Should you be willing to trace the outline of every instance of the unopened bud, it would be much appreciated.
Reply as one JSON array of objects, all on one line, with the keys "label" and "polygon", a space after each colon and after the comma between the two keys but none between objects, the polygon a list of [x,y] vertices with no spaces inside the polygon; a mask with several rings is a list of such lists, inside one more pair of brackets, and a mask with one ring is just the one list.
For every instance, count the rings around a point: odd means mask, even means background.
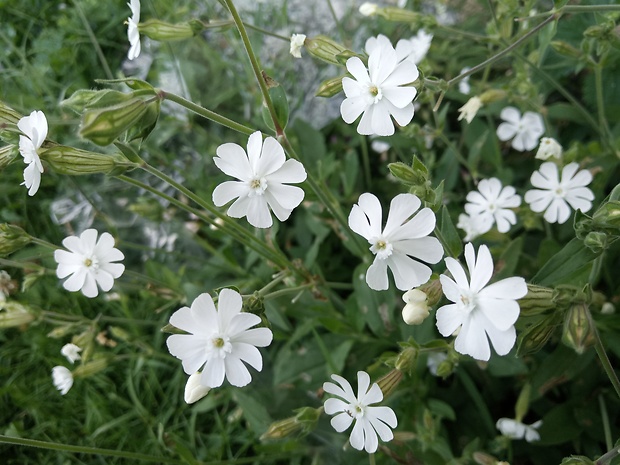
[{"label": "unopened bud", "polygon": [[315,429],[318,420],[324,408],[303,407],[294,411],[297,415],[285,419],[277,421],[271,424],[268,429],[260,438],[261,441],[282,439],[297,434],[307,434]]},{"label": "unopened bud", "polygon": [[17,154],[19,153],[18,148],[14,145],[8,145],[0,148],[0,170],[4,169],[4,168],[10,164],[17,158]]},{"label": "unopened bud", "polygon": [[342,90],[342,80],[344,76],[339,76],[334,78],[328,79],[322,82],[314,95],[321,97],[329,98],[341,92]]},{"label": "unopened bud", "polygon": [[480,97],[482,104],[487,105],[494,102],[501,100],[505,98],[507,94],[504,90],[496,89],[489,89],[481,94]]},{"label": "unopened bud", "polygon": [[376,382],[383,393],[384,399],[394,392],[394,391],[402,379],[404,373],[398,369],[393,369],[388,373],[381,378]]},{"label": "unopened bud", "polygon": [[31,242],[31,236],[26,233],[23,229],[17,226],[5,223],[0,224],[0,257],[8,255],[23,248]]},{"label": "unopened bud", "polygon": [[427,303],[427,295],[422,291],[418,289],[412,289],[404,294],[402,298],[406,304],[402,311],[402,317],[406,324],[411,325],[417,325],[422,323],[429,315],[429,307]]},{"label": "unopened bud", "polygon": [[16,125],[23,116],[18,112],[14,110],[3,102],[0,100],[0,125],[3,123],[10,123]]},{"label": "unopened bud", "polygon": [[328,37],[323,35],[320,35],[313,38],[305,40],[305,45],[308,52],[314,57],[332,64],[341,64],[337,57],[339,55],[346,51],[354,53],[346,49],[346,47]]},{"label": "unopened bud", "polygon": [[592,218],[593,225],[597,227],[620,229],[620,201],[616,200],[609,200],[599,207],[593,215]]},{"label": "unopened bud", "polygon": [[562,312],[554,312],[547,316],[542,320],[532,325],[526,329],[519,335],[519,339],[517,353],[519,357],[537,352],[543,347],[551,337],[560,323],[561,323]]},{"label": "unopened bud", "polygon": [[522,298],[518,300],[518,302],[520,309],[520,314],[523,316],[531,316],[541,314],[548,310],[555,308],[556,304],[554,300],[556,293],[553,289],[531,284],[527,284],[528,293]]},{"label": "unopened bud", "polygon": [[597,231],[592,231],[587,234],[584,240],[584,245],[592,251],[597,254],[602,252],[608,248],[609,244],[608,237],[606,233]]},{"label": "unopened bud", "polygon": [[106,174],[121,174],[126,171],[137,167],[138,165],[127,160],[124,156],[119,153],[111,154],[104,154],[92,152],[66,146],[55,146],[43,152],[42,156],[52,167],[56,171],[62,174],[71,175],[79,175],[103,173]]},{"label": "unopened bud", "polygon": [[79,377],[88,377],[98,373],[104,370],[108,365],[108,357],[101,357],[103,358],[98,358],[86,363],[79,366],[73,371],[74,378]]},{"label": "unopened bud", "polygon": [[552,157],[559,160],[562,156],[562,147],[554,138],[543,137],[540,142],[538,150],[535,156],[536,159],[546,160]]},{"label": "unopened bud", "polygon": [[205,386],[200,383],[201,374],[200,370],[190,376],[187,381],[184,393],[184,399],[187,404],[192,404],[203,398],[208,394],[211,389],[210,387]]},{"label": "unopened bud", "polygon": [[416,26],[433,26],[436,22],[433,17],[423,15],[423,14],[409,10],[393,7],[377,8],[376,14],[382,17],[388,21],[406,23]]},{"label": "unopened bud", "polygon": [[418,353],[418,349],[414,347],[406,347],[397,356],[395,364],[395,368],[400,371],[409,373],[415,366],[417,359]]},{"label": "unopened bud", "polygon": [[145,99],[136,97],[126,102],[104,108],[96,109],[89,109],[83,114],[80,135],[85,138],[90,140],[96,144],[102,146],[109,145],[123,133],[135,125],[139,123],[151,105],[158,105],[154,98]]},{"label": "unopened bud", "polygon": [[576,303],[570,307],[565,316],[562,337],[562,342],[566,345],[572,348],[579,354],[583,354],[586,348],[594,344],[595,340],[594,331],[590,324],[588,307],[586,303]]},{"label": "unopened bud", "polygon": [[378,5],[374,3],[366,2],[360,6],[359,11],[363,16],[372,16],[377,14],[378,9]]},{"label": "unopened bud", "polygon": [[30,323],[35,319],[35,315],[31,312],[29,308],[17,302],[11,301],[5,301],[0,307],[0,328],[18,327]]},{"label": "unopened bud", "polygon": [[204,28],[199,21],[195,21],[191,24],[187,22],[173,24],[154,19],[150,19],[145,22],[139,23],[138,27],[140,34],[157,41],[171,41],[187,39],[192,37],[203,30]]}]

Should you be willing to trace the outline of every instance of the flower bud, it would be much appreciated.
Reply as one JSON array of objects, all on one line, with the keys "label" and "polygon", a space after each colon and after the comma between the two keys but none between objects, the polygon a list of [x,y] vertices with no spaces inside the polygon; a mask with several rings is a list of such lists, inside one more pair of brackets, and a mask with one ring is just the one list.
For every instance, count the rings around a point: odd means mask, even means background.
[{"label": "flower bud", "polygon": [[424,15],[420,13],[395,7],[383,7],[377,9],[376,14],[382,17],[388,21],[395,22],[407,23],[417,27],[431,27],[435,25],[436,21],[433,17]]},{"label": "flower bud", "polygon": [[398,369],[393,369],[388,373],[381,378],[376,382],[381,390],[383,394],[384,399],[394,392],[394,391],[402,379],[403,375],[402,371]]},{"label": "flower bud", "polygon": [[323,411],[323,408],[303,407],[295,410],[296,415],[283,420],[276,421],[270,425],[268,429],[260,438],[261,441],[273,439],[282,439],[298,433],[307,434],[315,429],[317,422]]},{"label": "flower bud", "polygon": [[518,300],[518,302],[520,309],[520,315],[525,316],[531,316],[540,314],[556,307],[555,299],[556,293],[553,289],[531,284],[527,284],[528,292],[524,297]]},{"label": "flower bud", "polygon": [[360,6],[359,11],[363,16],[372,16],[377,14],[378,9],[378,5],[374,3],[366,2]]},{"label": "flower bud", "polygon": [[211,389],[210,387],[205,386],[200,383],[201,374],[200,370],[190,376],[186,384],[184,395],[184,399],[187,404],[191,404],[196,402],[204,397],[208,394]]},{"label": "flower bud", "polygon": [[42,158],[46,160],[56,172],[67,175],[79,175],[103,173],[106,174],[120,174],[130,169],[136,168],[138,165],[127,160],[124,156],[119,153],[111,154],[104,154],[92,152],[66,146],[55,146],[42,153]]},{"label": "flower bud", "polygon": [[418,289],[412,289],[404,294],[402,298],[406,304],[402,311],[402,317],[406,324],[411,325],[417,325],[422,323],[429,315],[429,307],[427,303],[427,295],[422,291]]},{"label": "flower bud", "polygon": [[590,324],[589,314],[589,310],[586,303],[576,303],[571,306],[565,315],[562,338],[562,342],[569,347],[573,348],[578,354],[583,354],[586,348],[594,344],[595,338],[593,330]]},{"label": "flower bud", "polygon": [[77,377],[88,377],[98,373],[104,370],[108,365],[108,357],[100,357],[102,358],[97,358],[87,363],[81,365],[74,370],[73,374],[74,378]]},{"label": "flower bud", "polygon": [[8,123],[16,125],[23,116],[18,112],[14,110],[3,102],[0,100],[0,127],[4,123]]},{"label": "flower bud", "polygon": [[614,304],[610,302],[606,302],[602,305],[601,312],[601,313],[606,315],[613,314],[614,314],[616,310]]},{"label": "flower bud", "polygon": [[0,328],[18,327],[24,325],[26,325],[35,319],[35,315],[31,312],[29,308],[17,302],[11,301],[1,302],[0,309]]},{"label": "flower bud", "polygon": [[171,41],[187,39],[192,37],[203,30],[204,28],[199,21],[193,21],[191,25],[189,22],[173,24],[154,19],[150,19],[145,22],[139,23],[138,27],[140,34],[157,41]]},{"label": "flower bud", "polygon": [[580,50],[563,41],[551,41],[550,44],[553,49],[559,54],[577,59],[581,58],[583,54]]},{"label": "flower bud", "polygon": [[559,160],[562,156],[562,147],[554,138],[543,137],[540,142],[538,150],[535,156],[535,158],[543,160],[547,160],[551,157],[555,158]]},{"label": "flower bud", "polygon": [[480,95],[480,99],[483,105],[487,105],[494,102],[504,99],[506,96],[506,92],[502,90],[498,89],[489,89]]},{"label": "flower bud", "polygon": [[599,207],[593,215],[592,218],[593,226],[598,227],[618,229],[620,228],[620,201],[616,200],[609,200]]},{"label": "flower bud", "polygon": [[557,327],[561,322],[562,316],[561,312],[555,312],[546,316],[540,321],[528,327],[519,335],[519,339],[517,353],[518,357],[538,352],[544,346],[554,333]]},{"label": "flower bud", "polygon": [[320,35],[313,38],[305,40],[305,45],[308,52],[314,57],[332,64],[340,65],[340,62],[337,57],[337,56],[345,52],[354,53],[348,50],[344,46],[328,37],[323,35]]},{"label": "flower bud", "polygon": [[410,372],[415,366],[418,354],[418,349],[414,347],[406,347],[399,353],[396,359],[395,366],[396,369],[403,372]]},{"label": "flower bud", "polygon": [[584,245],[589,248],[593,252],[599,254],[608,248],[609,245],[608,236],[605,232],[593,231],[588,233],[584,239]]},{"label": "flower bud", "polygon": [[31,241],[31,236],[26,233],[23,229],[17,226],[4,223],[0,225],[0,257],[8,255],[28,245]]},{"label": "flower bud", "polygon": [[97,90],[91,90],[81,89],[74,92],[69,98],[62,101],[61,106],[66,107],[78,113],[82,113],[86,108],[103,108],[126,102],[133,98],[133,94],[109,89]]},{"label": "flower bud", "polygon": [[108,107],[97,109],[87,109],[83,115],[80,135],[98,145],[104,146],[110,144],[124,132],[136,125],[140,123],[150,106],[159,104],[154,98],[146,99],[135,97],[130,100]]},{"label": "flower bud", "polygon": [[8,145],[0,148],[0,170],[4,169],[4,168],[10,164],[17,158],[17,154],[19,153],[18,148],[14,145]]},{"label": "flower bud", "polygon": [[321,97],[329,98],[341,92],[342,90],[342,82],[343,76],[339,76],[334,78],[328,79],[322,82],[314,95]]}]

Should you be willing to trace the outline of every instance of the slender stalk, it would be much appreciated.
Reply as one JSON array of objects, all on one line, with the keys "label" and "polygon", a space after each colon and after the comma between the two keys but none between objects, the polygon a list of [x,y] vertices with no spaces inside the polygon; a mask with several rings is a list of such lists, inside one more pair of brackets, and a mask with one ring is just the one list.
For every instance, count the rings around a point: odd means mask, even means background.
[{"label": "slender stalk", "polygon": [[298,293],[302,291],[306,290],[314,285],[314,283],[309,283],[298,286],[282,289],[272,292],[268,294],[264,295],[264,299],[267,300],[275,299],[288,294]]},{"label": "slender stalk", "polygon": [[209,120],[244,134],[249,135],[255,132],[255,130],[220,115],[214,112],[192,102],[180,96],[160,89],[158,93],[161,98],[171,101]]},{"label": "slender stalk", "polygon": [[613,446],[611,431],[607,409],[605,401],[603,395],[599,394],[598,398],[604,432],[604,435],[607,449],[611,449]]},{"label": "slender stalk", "polygon": [[375,455],[374,453],[370,453],[369,456],[369,464],[372,465],[376,465]]},{"label": "slender stalk", "polygon": [[[281,35],[267,30],[248,23],[244,22],[245,27],[252,30],[256,31],[265,35],[280,39],[287,42],[290,42],[290,38]],[[230,24],[234,24],[233,20]]]},{"label": "slender stalk", "polygon": [[594,64],[595,86],[597,106],[598,121],[603,133],[608,140],[612,140],[607,122],[605,115],[605,104],[603,92],[602,71],[602,66],[600,62]]},{"label": "slender stalk", "polygon": [[76,0],[74,0],[73,3],[85,29],[90,40],[94,48],[98,58],[101,64],[108,79],[114,79],[114,76],[107,62],[107,60],[92,29],[89,24],[88,20],[81,9],[80,2]]},{"label": "slender stalk", "polygon": [[620,11],[620,5],[567,5],[557,10],[553,9],[547,12],[521,18],[516,18],[515,21],[524,21],[546,17],[557,13],[561,14],[570,13],[576,14],[583,13],[603,13],[607,12]]},{"label": "slender stalk", "polygon": [[341,40],[345,35],[344,31],[335,11],[331,0],[326,0],[327,2],[330,13],[334,21],[340,37]]},{"label": "slender stalk", "polygon": [[366,138],[362,135],[360,135],[360,144],[362,152],[362,164],[363,168],[364,180],[366,190],[371,191],[372,189],[372,179],[370,171],[369,154],[368,148],[366,142]]},{"label": "slender stalk", "polygon": [[257,80],[266,105],[274,125],[277,135],[281,135],[283,133],[283,129],[279,124],[273,103],[269,97],[268,89],[257,58],[254,52],[244,24],[239,15],[232,1],[233,0],[223,0],[230,12],[236,25],[238,30],[255,76]]},{"label": "slender stalk", "polygon": [[600,335],[590,312],[588,308],[586,312],[589,324],[594,336],[595,344],[595,349],[606,373],[619,398],[620,396],[620,382],[612,366],[604,348]]},{"label": "slender stalk", "polygon": [[619,455],[620,455],[620,448],[617,447],[609,451],[602,456],[596,461],[596,465],[606,465]]}]

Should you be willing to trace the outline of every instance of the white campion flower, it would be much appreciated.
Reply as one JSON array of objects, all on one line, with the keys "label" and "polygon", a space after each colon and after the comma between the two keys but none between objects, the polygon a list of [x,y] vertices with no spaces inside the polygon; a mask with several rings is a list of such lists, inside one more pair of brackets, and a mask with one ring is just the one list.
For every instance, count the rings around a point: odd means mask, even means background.
[{"label": "white campion flower", "polygon": [[301,50],[304,45],[306,38],[306,34],[292,34],[290,41],[290,53],[293,57],[297,58],[301,58]]},{"label": "white campion flower", "polygon": [[300,188],[286,184],[303,182],[307,176],[305,169],[299,161],[291,159],[287,160],[282,146],[272,137],[267,137],[263,142],[260,130],[249,136],[247,154],[242,147],[233,143],[222,144],[218,147],[214,161],[217,167],[226,174],[240,181],[226,181],[216,187],[212,195],[214,204],[219,207],[235,199],[234,203],[227,209],[227,214],[234,218],[241,218],[245,216],[250,224],[259,228],[269,228],[273,223],[270,208],[281,222],[288,219],[293,209],[301,203],[304,197],[304,191]]},{"label": "white campion flower", "polygon": [[398,41],[395,50],[399,61],[407,60],[412,62],[417,65],[425,58],[431,45],[433,37],[433,34],[428,33],[422,29],[414,36],[409,39],[402,39]]},{"label": "white campion flower", "polygon": [[419,73],[416,65],[409,60],[399,61],[396,51],[385,36],[380,36],[367,41],[366,50],[369,56],[367,69],[359,57],[352,57],[347,60],[346,65],[348,71],[355,78],[344,77],[342,81],[343,89],[346,96],[340,107],[342,118],[348,124],[352,124],[361,114],[362,116],[357,128],[358,133],[365,135],[373,135],[388,136],[393,135],[395,130],[392,118],[401,126],[405,126],[412,120],[414,113],[413,100],[417,93],[416,88],[407,85],[418,79]]},{"label": "white campion flower", "polygon": [[[460,93],[467,95],[471,92],[471,85],[469,84],[470,76],[466,76],[466,77],[460,80],[458,84],[458,88]],[[464,73],[470,70],[472,68],[468,67],[463,67],[460,72],[459,75]]]},{"label": "white campion flower", "polygon": [[542,116],[540,114],[529,111],[525,112],[522,117],[518,109],[511,107],[506,107],[501,111],[500,117],[505,121],[498,126],[497,133],[498,138],[502,141],[512,140],[511,144],[514,149],[520,151],[529,151],[534,149],[538,144],[541,137],[545,133],[545,128]]},{"label": "white campion flower", "polygon": [[574,162],[567,165],[563,168],[560,180],[557,164],[550,162],[545,162],[540,166],[539,170],[534,172],[531,177],[531,184],[538,189],[533,189],[526,192],[524,199],[529,205],[532,211],[537,212],[545,211],[544,218],[550,223],[556,223],[563,224],[568,220],[571,214],[571,209],[587,212],[592,208],[593,193],[587,186],[592,182],[592,174],[587,170],[578,171],[579,165]]},{"label": "white campion flower", "polygon": [[519,421],[507,418],[500,418],[496,424],[497,429],[505,436],[512,439],[524,439],[528,442],[540,441],[540,435],[537,430],[542,424],[542,419],[530,425],[526,425]]},{"label": "white campion flower", "polygon": [[437,310],[437,328],[442,335],[447,337],[459,330],[454,347],[457,352],[469,355],[478,360],[488,361],[490,357],[489,339],[498,355],[506,355],[515,344],[516,336],[514,325],[518,318],[520,310],[517,300],[525,296],[528,292],[525,280],[520,277],[512,277],[487,285],[492,276],[494,267],[490,251],[486,245],[480,245],[477,260],[473,245],[469,242],[465,247],[465,257],[469,273],[469,280],[462,265],[456,260],[450,257],[445,258],[446,265],[453,278],[441,274],[440,279],[445,296],[454,303],[443,306]]},{"label": "white campion flower", "polygon": [[69,343],[64,345],[61,349],[61,354],[73,365],[77,360],[81,360],[81,355],[78,353],[82,351],[80,347],[72,343]]},{"label": "white campion flower", "polygon": [[438,369],[441,363],[448,359],[448,355],[444,352],[432,352],[428,355],[427,362],[427,367],[430,373],[434,376],[438,376]]},{"label": "white campion flower", "polygon": [[424,208],[416,213],[421,205],[419,198],[412,194],[398,194],[391,202],[386,224],[382,231],[382,207],[377,197],[370,193],[364,193],[359,197],[358,204],[353,206],[348,219],[349,228],[366,239],[371,245],[370,249],[376,257],[366,274],[366,282],[372,290],[386,290],[389,286],[387,267],[391,269],[397,289],[405,291],[427,282],[431,275],[431,270],[427,265],[420,263],[417,259],[433,264],[439,262],[443,255],[443,249],[438,239],[428,236],[434,229],[436,220],[431,208]]},{"label": "white campion flower", "polygon": [[184,392],[184,400],[187,404],[191,404],[196,402],[206,396],[212,388],[205,386],[203,386],[200,381],[201,376],[201,372],[197,371],[197,372],[192,374],[188,379]]},{"label": "white campion flower", "polygon": [[27,165],[23,172],[24,180],[22,184],[28,187],[28,196],[34,196],[40,187],[41,175],[44,171],[38,152],[46,138],[48,131],[48,124],[45,116],[43,112],[34,110],[29,116],[22,117],[17,123],[18,129],[25,135],[20,135],[19,144],[19,151]]},{"label": "white campion flower", "polygon": [[67,290],[73,292],[80,290],[87,297],[92,298],[98,296],[98,287],[105,292],[111,291],[115,280],[123,274],[125,267],[120,263],[114,263],[124,259],[123,253],[114,247],[114,238],[107,232],[102,233],[98,240],[98,231],[92,228],[84,231],[79,236],[69,236],[61,242],[69,251],[63,250],[56,250],[53,257],[58,264],[56,275],[60,280],[69,277],[62,285]]},{"label": "white campion flower", "polygon": [[338,432],[342,432],[348,429],[351,425],[355,421],[349,440],[352,447],[358,450],[364,449],[369,453],[375,453],[378,447],[378,435],[382,441],[387,442],[393,439],[393,434],[390,428],[397,428],[397,418],[393,410],[386,406],[370,406],[383,400],[383,394],[377,383],[370,384],[370,376],[365,372],[357,371],[358,389],[356,397],[351,386],[347,380],[340,376],[334,374],[330,377],[339,384],[324,382],[323,387],[324,391],[339,398],[328,398],[324,404],[324,412],[329,415],[336,415],[331,420],[332,427]]},{"label": "white campion flower", "polygon": [[429,315],[430,308],[428,305],[428,298],[426,293],[418,289],[411,289],[405,293],[402,297],[403,300],[406,304],[402,311],[402,316],[405,323],[409,325],[417,325],[422,323]]},{"label": "white campion flower", "polygon": [[456,226],[465,232],[464,242],[469,242],[473,240],[477,237],[487,232],[492,228],[494,220],[492,216],[485,215],[473,217],[465,213],[459,214],[458,222]]},{"label": "white campion flower", "polygon": [[378,6],[377,4],[368,2],[364,2],[359,8],[359,12],[364,16],[372,16],[376,14],[377,14]]},{"label": "white campion flower", "polygon": [[141,45],[138,25],[140,21],[140,13],[141,7],[140,0],[130,0],[130,3],[126,4],[131,8],[132,16],[127,19],[128,29],[127,33],[130,44],[130,48],[128,52],[128,59],[133,60],[139,56],[141,51]]},{"label": "white campion flower", "polygon": [[482,100],[478,96],[474,96],[467,101],[463,106],[458,109],[459,112],[458,121],[465,119],[468,124],[473,120],[479,110],[483,105]]},{"label": "white campion flower", "polygon": [[170,353],[181,360],[185,373],[191,376],[204,366],[200,379],[200,384],[206,387],[213,388],[221,386],[226,378],[233,386],[242,387],[250,383],[252,378],[245,362],[258,371],[262,371],[262,357],[257,347],[266,347],[271,343],[273,336],[271,330],[264,327],[249,329],[261,322],[260,317],[250,313],[242,312],[242,296],[232,289],[223,289],[220,291],[217,311],[210,295],[206,293],[201,294],[192,302],[191,307],[183,307],[170,316],[170,324],[190,334],[176,334],[167,338],[167,345]]},{"label": "white campion flower", "polygon": [[553,138],[543,137],[540,142],[538,150],[535,156],[536,159],[546,160],[552,157],[557,159],[561,159],[563,150],[561,145]]},{"label": "white campion flower", "polygon": [[66,395],[71,388],[73,384],[73,376],[70,370],[63,366],[55,366],[52,370],[52,381],[57,390],[59,390],[61,395]]},{"label": "white campion flower", "polygon": [[[468,193],[466,199],[469,202],[465,204],[464,208],[466,212],[472,219],[476,220],[480,216],[487,216],[491,221],[491,225],[496,224],[499,232],[504,233],[508,232],[511,226],[516,224],[517,219],[515,213],[509,208],[515,208],[521,206],[521,197],[517,195],[514,187],[510,186],[503,187],[500,181],[496,178],[481,180],[478,185],[478,191],[472,191]],[[480,220],[480,224],[486,224],[485,220]]]}]

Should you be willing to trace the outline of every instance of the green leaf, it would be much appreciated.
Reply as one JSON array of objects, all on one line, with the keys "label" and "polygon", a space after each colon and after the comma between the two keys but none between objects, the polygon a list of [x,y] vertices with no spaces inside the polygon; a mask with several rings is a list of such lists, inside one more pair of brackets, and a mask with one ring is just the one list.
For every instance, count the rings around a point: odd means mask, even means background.
[{"label": "green leaf", "polygon": [[567,245],[550,259],[538,272],[530,281],[534,284],[538,284],[544,286],[549,286],[562,283],[572,275],[579,271],[581,271],[601,254],[596,253],[584,246],[583,242],[574,237]]},{"label": "green leaf", "polygon": [[521,236],[510,242],[501,255],[495,266],[496,272],[494,276],[494,281],[496,281],[513,276],[523,249],[523,237]]},{"label": "green leaf", "polygon": [[[444,205],[441,210],[439,234],[438,237],[442,242],[446,256],[457,258],[460,256],[463,250],[463,246],[462,241],[450,217],[447,207]],[[437,227],[435,231],[437,232]]]}]

